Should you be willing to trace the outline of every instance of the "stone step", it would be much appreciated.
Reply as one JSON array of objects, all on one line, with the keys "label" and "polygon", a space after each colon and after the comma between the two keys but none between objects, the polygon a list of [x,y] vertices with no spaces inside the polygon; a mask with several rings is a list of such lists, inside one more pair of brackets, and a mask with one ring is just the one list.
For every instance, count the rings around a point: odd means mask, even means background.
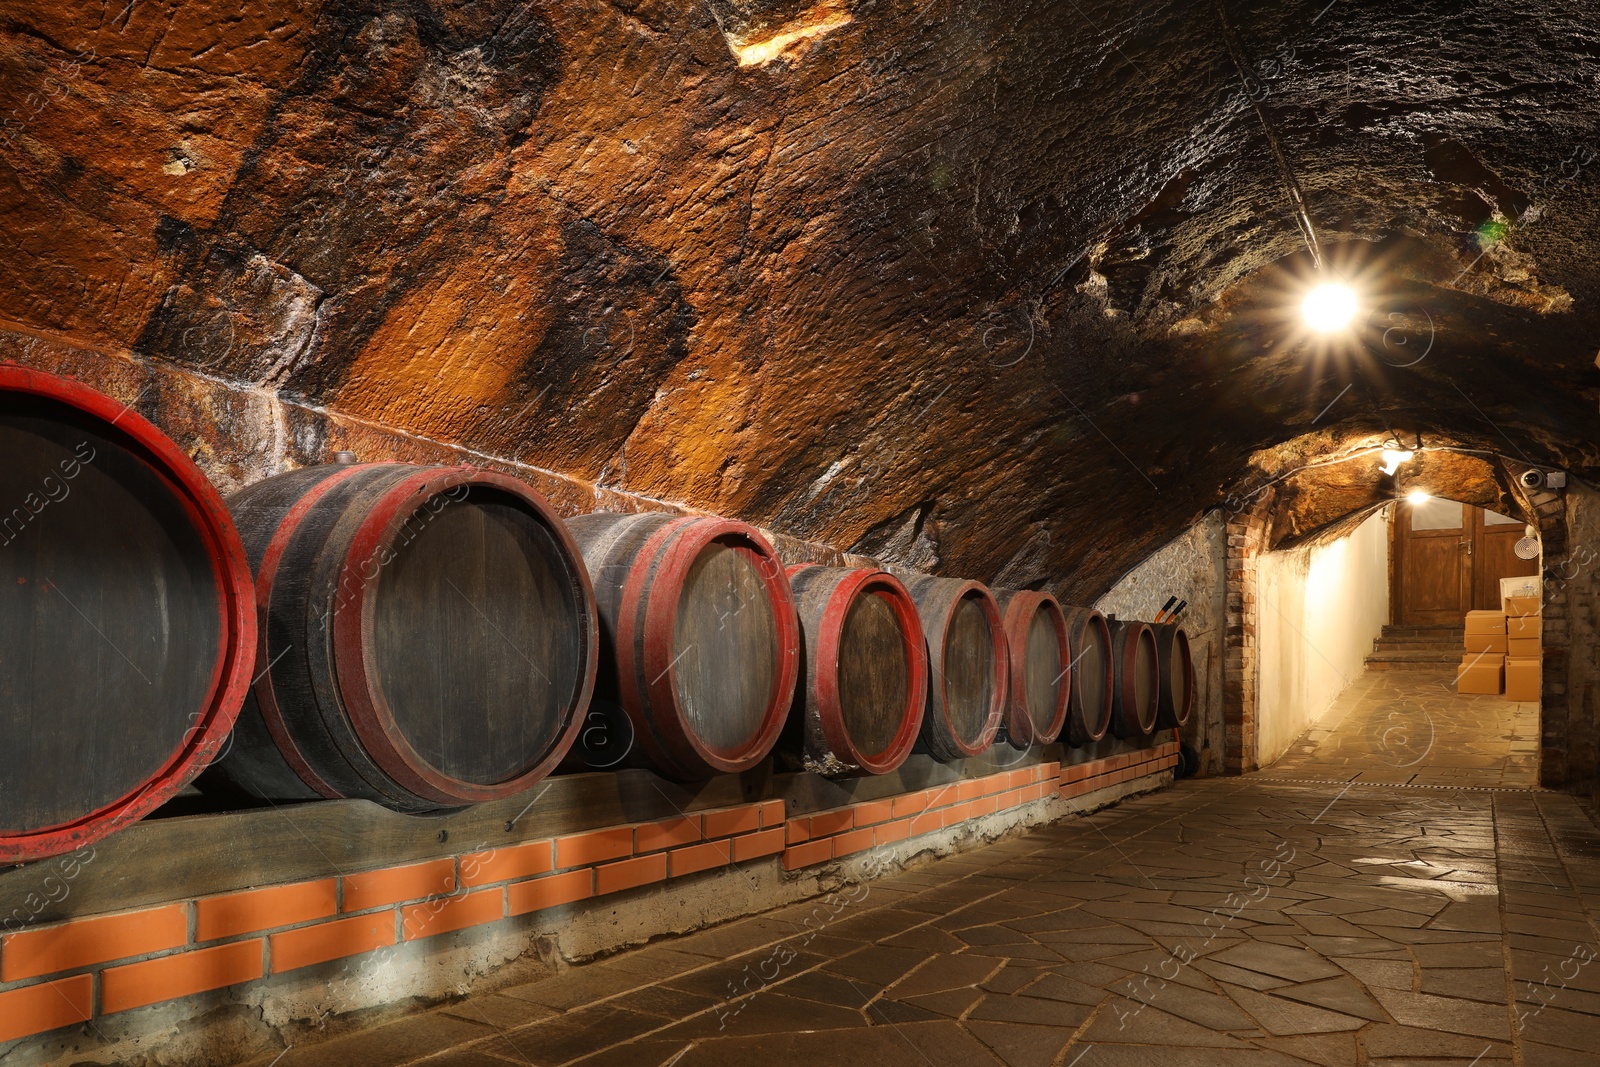
[{"label": "stone step", "polygon": [[1463,651],[1457,647],[1445,649],[1376,650],[1365,659],[1367,668],[1373,670],[1445,670],[1453,668],[1459,664]]},{"label": "stone step", "polygon": [[1443,625],[1439,626],[1407,626],[1385,625],[1382,631],[1382,637],[1412,637],[1459,641],[1464,635],[1464,627]]}]

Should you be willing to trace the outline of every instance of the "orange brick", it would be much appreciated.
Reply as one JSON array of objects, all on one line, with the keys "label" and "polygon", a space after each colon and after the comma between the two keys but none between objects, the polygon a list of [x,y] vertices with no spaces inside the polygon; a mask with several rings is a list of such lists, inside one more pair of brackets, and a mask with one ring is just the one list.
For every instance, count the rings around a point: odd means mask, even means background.
[{"label": "orange brick", "polygon": [[893,798],[892,803],[892,813],[895,818],[921,813],[927,809],[932,793],[926,790],[916,792]]},{"label": "orange brick", "polygon": [[854,814],[851,808],[842,808],[810,816],[810,835],[814,838],[834,835],[852,828]]},{"label": "orange brick", "polygon": [[260,938],[187,952],[104,970],[101,974],[101,1013],[109,1014],[262,978],[264,973],[263,942]]},{"label": "orange brick", "polygon": [[1043,776],[1046,778],[1059,777],[1062,766],[1059,762],[1052,762],[1045,765],[1045,772]]},{"label": "orange brick", "polygon": [[0,943],[0,981],[8,982],[182,946],[187,942],[187,917],[184,905],[174,904],[163,907],[67,922],[54,926],[8,935]]},{"label": "orange brick", "polygon": [[0,1043],[41,1032],[88,1021],[92,1014],[92,976],[84,974],[0,993]]},{"label": "orange brick", "polygon": [[703,839],[702,819],[698,816],[692,816],[642,824],[635,828],[635,852],[641,854],[692,844]]},{"label": "orange brick", "polygon": [[474,887],[547,873],[553,869],[553,841],[543,840],[465,855],[460,858],[459,882],[462,887]]},{"label": "orange brick", "polygon": [[1088,764],[1076,764],[1065,767],[1065,780],[1070,783],[1085,779],[1088,775]]},{"label": "orange brick", "polygon": [[785,825],[785,835],[786,844],[794,844],[809,840],[810,836],[809,829],[809,818],[802,817],[789,820]]},{"label": "orange brick", "polygon": [[852,831],[839,835],[834,839],[834,857],[842,857],[872,847],[875,839],[873,828],[866,828]]},{"label": "orange brick", "polygon": [[786,815],[785,806],[783,801],[775,799],[763,802],[759,805],[760,813],[760,824],[763,829],[767,829],[779,826],[784,823]]},{"label": "orange brick", "polygon": [[594,895],[594,877],[592,869],[585,869],[514,883],[507,887],[509,914],[517,915],[582,900]]},{"label": "orange brick", "polygon": [[942,812],[938,810],[919,813],[908,820],[909,826],[909,833],[914,836],[941,829],[944,825]]},{"label": "orange brick", "polygon": [[596,894],[601,895],[621,891],[665,879],[667,875],[668,862],[665,854],[658,853],[602,866],[596,868]]},{"label": "orange brick", "polygon": [[456,889],[454,860],[447,858],[404,866],[384,869],[345,876],[343,880],[343,911],[348,913],[451,893]]},{"label": "orange brick", "polygon": [[782,855],[782,865],[785,870],[791,870],[824,862],[832,858],[832,839],[821,839],[786,848]]},{"label": "orange brick", "polygon": [[503,891],[498,887],[409,906],[401,909],[401,937],[409,941],[496,921],[504,917],[505,912]]},{"label": "orange brick", "polygon": [[879,825],[874,828],[876,844],[882,845],[902,840],[909,836],[909,820],[899,820]]},{"label": "orange brick", "polygon": [[669,853],[669,876],[677,877],[729,864],[732,860],[732,844],[730,839],[723,839],[674,850]]},{"label": "orange brick", "polygon": [[774,828],[756,833],[738,836],[731,839],[734,862],[741,862],[760,857],[772,855],[782,852],[785,845],[783,829]]},{"label": "orange brick", "polygon": [[888,821],[892,816],[892,800],[882,800],[857,804],[853,808],[853,822],[856,827],[868,826]]},{"label": "orange brick", "polygon": [[633,828],[629,826],[593,831],[556,838],[556,868],[561,869],[590,865],[631,855],[633,848]]},{"label": "orange brick", "polygon": [[273,935],[269,938],[273,974],[367,952],[395,943],[395,914],[391,909],[380,912],[317,924]]},{"label": "orange brick", "polygon": [[956,783],[954,794],[954,800],[959,802],[973,799],[985,792],[985,784],[983,780],[977,779],[968,779]]},{"label": "orange brick", "polygon": [[761,805],[752,804],[739,807],[709,812],[704,815],[706,838],[728,837],[735,834],[755,831],[761,827]]},{"label": "orange brick", "polygon": [[230,936],[292,925],[333,915],[337,912],[336,881],[331,879],[266,888],[197,900],[196,940],[202,942]]},{"label": "orange brick", "polygon": [[1000,807],[1000,797],[991,795],[980,798],[972,802],[974,809],[975,815],[986,815],[996,813]]},{"label": "orange brick", "polygon": [[972,818],[975,813],[974,802],[969,801],[949,807],[943,810],[944,826],[954,825]]}]

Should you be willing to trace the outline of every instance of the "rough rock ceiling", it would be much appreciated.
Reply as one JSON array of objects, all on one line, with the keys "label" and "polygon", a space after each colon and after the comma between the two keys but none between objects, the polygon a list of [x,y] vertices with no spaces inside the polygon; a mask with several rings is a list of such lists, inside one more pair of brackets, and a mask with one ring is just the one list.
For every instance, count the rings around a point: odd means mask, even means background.
[{"label": "rough rock ceiling", "polygon": [[[244,4],[143,0],[129,4],[0,3],[0,229],[7,318],[548,468],[625,491],[742,517],[790,534],[949,573],[1089,596],[1250,478],[1391,430],[1599,476],[1600,22],[1593,3],[1410,5],[1374,2],[1117,4],[1098,0],[717,0],[701,3],[360,2]],[[1332,264],[1373,284],[1364,355],[1312,353],[1280,314],[1308,260],[1264,122],[1295,172]],[[1242,49],[1243,77],[1220,28],[1225,17]]]}]

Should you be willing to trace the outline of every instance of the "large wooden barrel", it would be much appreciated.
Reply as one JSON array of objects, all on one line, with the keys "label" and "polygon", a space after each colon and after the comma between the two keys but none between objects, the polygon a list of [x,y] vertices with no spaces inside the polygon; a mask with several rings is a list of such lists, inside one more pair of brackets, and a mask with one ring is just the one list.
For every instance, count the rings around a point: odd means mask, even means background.
[{"label": "large wooden barrel", "polygon": [[363,798],[403,812],[448,808],[507,797],[531,787],[555,766],[573,742],[594,684],[598,639],[592,589],[576,547],[542,497],[516,478],[469,467],[342,463],[301,469],[254,484],[229,500],[255,572],[261,624],[256,653],[258,674],[229,751],[202,783],[270,799]]},{"label": "large wooden barrel", "polygon": [[976,581],[919,576],[906,583],[916,607],[927,642],[931,681],[918,747],[943,763],[979,755],[991,747],[1005,712],[1009,678],[1009,661],[1002,618],[991,590]]},{"label": "large wooden barrel", "polygon": [[788,569],[803,640],[803,664],[793,706],[780,746],[786,758],[813,773],[835,778],[888,773],[903,764],[917,740],[925,710],[928,681],[927,650],[915,604],[903,584],[887,572],[870,568],[837,568],[801,563]]},{"label": "large wooden barrel", "polygon": [[1187,723],[1193,706],[1195,685],[1193,664],[1189,638],[1184,628],[1178,623],[1150,624],[1156,644],[1159,679],[1158,695],[1157,728],[1180,728]]},{"label": "large wooden barrel", "polygon": [[230,731],[249,681],[255,628],[251,584],[243,548],[222,500],[193,462],[151,424],[113,399],[60,377],[6,364],[0,368],[0,644],[0,862],[14,863],[68,852],[137,820],[178,792],[213,758]]},{"label": "large wooden barrel", "polygon": [[1101,740],[1110,728],[1112,710],[1113,686],[1110,631],[1104,616],[1096,610],[1078,607],[1064,608],[1073,668],[1069,708],[1065,731],[1067,742],[1079,747]]},{"label": "large wooden barrel", "polygon": [[1113,676],[1112,731],[1118,738],[1136,739],[1148,736],[1155,730],[1159,695],[1159,671],[1156,641],[1149,624],[1134,620],[1111,620],[1110,625]]},{"label": "large wooden barrel", "polygon": [[[597,695],[625,712],[636,756],[668,776],[687,780],[746,770],[765,759],[779,737],[792,700],[799,667],[799,632],[791,589],[777,554],[753,526],[721,518],[597,513],[578,517],[567,523],[593,577],[602,626],[602,668]],[[607,753],[601,766],[614,765],[616,757]]]},{"label": "large wooden barrel", "polygon": [[1065,616],[1057,599],[1049,593],[1037,591],[996,591],[1009,651],[1010,674],[1005,722],[1007,740],[1017,749],[1055,741],[1064,727],[1071,695],[1073,670]]}]

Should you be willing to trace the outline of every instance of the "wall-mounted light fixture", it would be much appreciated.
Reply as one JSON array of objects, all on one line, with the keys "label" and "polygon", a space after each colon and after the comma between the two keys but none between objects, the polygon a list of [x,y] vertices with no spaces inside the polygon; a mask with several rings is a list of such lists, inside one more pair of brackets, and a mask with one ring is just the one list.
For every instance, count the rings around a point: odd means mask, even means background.
[{"label": "wall-mounted light fixture", "polygon": [[1383,474],[1392,476],[1402,464],[1412,459],[1416,455],[1413,451],[1390,448],[1385,448],[1381,454],[1382,461],[1380,468]]},{"label": "wall-mounted light fixture", "polygon": [[1432,494],[1425,490],[1421,489],[1413,489],[1406,493],[1405,497],[1406,501],[1414,506],[1418,506],[1426,503],[1432,499]]}]

